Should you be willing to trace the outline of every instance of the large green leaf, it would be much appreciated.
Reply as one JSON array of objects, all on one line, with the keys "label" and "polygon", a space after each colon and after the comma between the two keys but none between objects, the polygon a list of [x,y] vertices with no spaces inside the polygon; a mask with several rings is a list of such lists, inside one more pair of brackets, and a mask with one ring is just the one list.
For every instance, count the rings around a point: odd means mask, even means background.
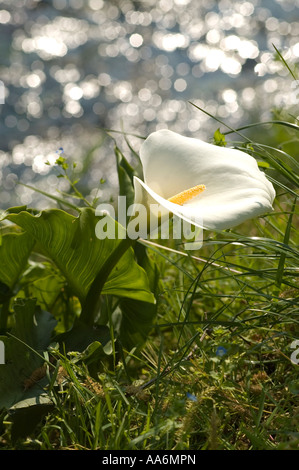
[{"label": "large green leaf", "polygon": [[29,391],[32,398],[32,393],[39,395],[44,391],[41,387],[36,387],[36,390],[31,389],[26,392],[24,384],[31,377],[33,372],[43,364],[43,360],[42,353],[48,348],[53,330],[55,328],[56,322],[53,316],[37,307],[35,299],[18,299],[14,305],[15,319],[15,326],[11,333],[11,336],[1,336],[0,339],[5,344],[5,364],[0,366],[0,407],[9,408],[16,403],[27,398]]},{"label": "large green leaf", "polygon": [[1,239],[0,252],[0,282],[6,285],[12,290],[18,280],[20,275],[26,267],[27,261],[35,242],[31,235],[28,233],[23,232],[19,233],[15,232],[10,232],[3,235]]},{"label": "large green leaf", "polygon": [[18,297],[23,298],[36,298],[38,304],[42,309],[53,312],[53,306],[57,300],[63,289],[65,284],[65,280],[56,267],[52,263],[42,262],[44,263],[30,261],[27,269],[23,273],[18,286],[19,288]]},{"label": "large green leaf", "polygon": [[119,311],[116,311],[114,317],[118,332],[118,335],[123,346],[128,350],[134,347],[142,345],[146,340],[150,331],[153,326],[153,319],[156,315],[157,305],[136,300],[123,298],[120,302]]},{"label": "large green leaf", "polygon": [[54,408],[54,404],[47,394],[40,394],[23,400],[10,408],[9,412],[11,423],[12,421],[11,436],[12,442],[15,443],[20,438],[25,438],[33,432],[35,428],[44,416],[50,412]]},{"label": "large green leaf", "polygon": [[[122,240],[106,238],[102,240],[98,239],[95,233],[96,225],[100,218],[95,216],[95,211],[90,208],[85,208],[78,218],[61,210],[53,209],[44,211],[35,216],[26,211],[15,214],[10,214],[6,217],[21,227],[38,242],[40,251],[49,257],[61,271],[73,292],[83,304],[92,283],[104,264],[115,251]],[[146,272],[135,262],[133,249],[129,248],[123,255],[111,272],[104,286],[102,293],[139,300],[145,302],[154,303],[155,299],[150,290]],[[117,223],[113,221],[116,226],[116,234],[120,229]]]},{"label": "large green leaf", "polygon": [[137,175],[132,166],[128,162],[117,146],[115,146],[115,150],[117,169],[119,184],[119,196],[126,196],[127,203],[128,207],[134,202],[134,192],[133,179],[134,175],[138,176]]}]

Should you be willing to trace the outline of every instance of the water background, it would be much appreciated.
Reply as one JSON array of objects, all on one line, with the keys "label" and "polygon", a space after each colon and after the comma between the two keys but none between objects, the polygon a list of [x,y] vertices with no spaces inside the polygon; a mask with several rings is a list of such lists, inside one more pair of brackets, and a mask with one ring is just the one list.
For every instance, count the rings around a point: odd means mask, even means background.
[{"label": "water background", "polygon": [[[146,0],[142,1],[120,0],[56,0],[52,1],[22,0],[1,0],[0,5],[0,120],[0,208],[25,204],[43,209],[55,204],[37,193],[16,183],[21,182],[57,195],[57,190],[68,191],[68,183],[63,179],[58,179],[53,165],[59,153],[77,164],[76,171],[81,178],[81,186],[90,199],[97,194],[105,200],[116,192],[117,182],[112,138],[103,140],[103,128],[122,130],[135,135],[144,136],[157,129],[166,127],[182,134],[209,140],[218,126],[215,121],[192,106],[190,101],[234,127],[271,118],[271,109],[295,105],[294,81],[275,53],[274,44],[292,67],[299,59],[299,4],[297,0],[254,0],[248,1],[214,0]],[[125,153],[129,149],[120,134],[112,134]],[[131,136],[129,141],[137,151],[141,143],[139,138]]]}]

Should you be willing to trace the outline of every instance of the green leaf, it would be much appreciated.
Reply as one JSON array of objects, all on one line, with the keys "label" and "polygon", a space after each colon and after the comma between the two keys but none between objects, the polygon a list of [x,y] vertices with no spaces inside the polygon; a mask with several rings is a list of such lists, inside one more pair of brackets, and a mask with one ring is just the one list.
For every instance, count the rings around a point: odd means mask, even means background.
[{"label": "green leaf", "polygon": [[160,278],[160,274],[159,269],[156,263],[149,256],[147,247],[140,243],[137,243],[134,248],[134,249],[138,264],[146,271],[149,281],[151,291],[153,292],[156,299],[159,293],[163,288],[161,284]]},{"label": "green leaf", "polygon": [[11,207],[3,212],[1,216],[1,220],[5,217],[7,213],[18,213],[22,211],[27,210],[27,206],[25,205],[21,205],[23,206],[17,206]]},{"label": "green leaf", "polygon": [[[102,341],[94,341],[89,344],[83,351],[78,354],[76,358],[76,362],[82,361],[88,368],[90,372],[92,368],[96,367],[95,374],[97,374],[99,367],[96,366],[103,361],[103,359],[108,357],[112,355],[113,351],[112,343],[110,339],[107,343],[103,345]],[[109,335],[109,329],[108,332]]]},{"label": "green leaf", "polygon": [[[83,304],[92,283],[104,264],[115,251],[122,241],[118,239],[97,239],[95,232],[97,223],[101,218],[95,216],[95,211],[91,208],[84,208],[79,217],[75,217],[61,210],[53,209],[44,211],[34,217],[27,212],[9,215],[8,218],[20,226],[32,237],[37,241],[41,252],[47,256],[54,262],[66,279],[70,288]],[[110,274],[104,286],[102,293],[111,295],[127,297],[147,302],[154,303],[155,299],[150,290],[146,272],[135,262],[133,249],[129,248],[123,255]],[[116,228],[116,233],[120,232],[120,228],[114,219],[109,220]]]},{"label": "green leaf", "polygon": [[268,169],[270,168],[270,164],[267,162],[261,161],[256,162],[258,163],[259,168],[263,168]]},{"label": "green leaf", "polygon": [[[286,258],[287,255],[285,251],[280,254],[279,262],[277,270],[276,279],[276,284],[279,288],[280,287],[283,279],[285,264]],[[297,200],[297,198],[296,197],[293,203],[292,210],[289,217],[284,237],[283,243],[287,246],[288,246],[290,238],[292,225],[293,216],[295,212]]]},{"label": "green leaf", "polygon": [[45,394],[38,395],[22,400],[12,407],[10,408],[9,413],[12,424],[11,437],[13,443],[21,438],[25,438],[32,433],[45,414],[49,413],[54,408],[54,404],[50,398]]},{"label": "green leaf", "polygon": [[[14,305],[15,319],[15,326],[11,332],[10,336],[1,336],[0,340],[4,342],[5,348],[5,364],[0,366],[0,408],[9,408],[21,400],[25,399],[29,391],[25,389],[24,383],[31,377],[33,372],[40,367],[44,362],[42,354],[50,344],[51,336],[56,324],[55,320],[51,314],[36,307],[35,299],[18,299]],[[44,390],[40,387],[36,387],[35,394],[40,395]]]},{"label": "green leaf", "polygon": [[28,297],[32,298],[36,298],[38,305],[43,309],[48,310],[52,309],[53,306],[65,284],[65,279],[55,267],[50,263],[45,262],[43,263],[35,263],[31,261],[29,266],[22,276],[19,283],[20,290],[18,292],[18,296],[24,298]]},{"label": "green leaf", "polygon": [[120,150],[116,145],[115,147],[115,151],[117,167],[118,176],[119,184],[119,196],[126,196],[127,203],[128,207],[134,203],[134,195],[133,176],[136,174],[133,168],[128,162]]},{"label": "green leaf", "polygon": [[225,135],[221,133],[219,128],[215,131],[214,136],[214,144],[216,145],[225,147],[226,145]]},{"label": "green leaf", "polygon": [[121,299],[120,304],[121,315],[118,319],[119,325],[119,337],[123,346],[128,350],[144,343],[153,327],[153,321],[156,315],[157,305],[131,299]]},{"label": "green leaf", "polygon": [[2,237],[2,242],[0,246],[0,282],[12,289],[18,280],[22,272],[23,272],[27,265],[28,258],[33,248],[35,241],[29,233],[21,232],[23,233],[16,233],[13,232],[9,233],[5,233]]},{"label": "green leaf", "polygon": [[68,352],[71,351],[77,351],[81,352],[88,348],[91,343],[95,342],[101,345],[104,351],[110,351],[110,341],[111,341],[109,329],[107,326],[101,325],[95,328],[78,322],[72,329],[66,332],[59,335],[55,338],[59,343],[64,345],[64,350]]},{"label": "green leaf", "polygon": [[9,300],[12,296],[13,294],[9,287],[4,283],[0,281],[0,304],[2,304]]}]

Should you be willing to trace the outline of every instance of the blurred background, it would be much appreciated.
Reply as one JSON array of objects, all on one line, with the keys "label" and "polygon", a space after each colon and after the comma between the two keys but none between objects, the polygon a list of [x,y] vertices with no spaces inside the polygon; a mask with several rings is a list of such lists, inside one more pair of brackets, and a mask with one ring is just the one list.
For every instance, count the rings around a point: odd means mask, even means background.
[{"label": "blurred background", "polygon": [[[76,169],[82,190],[91,199],[97,194],[106,201],[117,189],[113,138],[105,137],[104,128],[130,133],[129,141],[137,152],[142,141],[138,136],[145,137],[156,129],[169,128],[177,132],[210,141],[220,124],[188,103],[195,104],[234,128],[257,121],[272,119],[298,103],[295,81],[276,53],[275,46],[292,67],[299,59],[299,0],[219,0],[52,0],[0,0],[0,48],[1,52],[0,73],[0,209],[25,204],[42,209],[55,204],[39,194],[16,183],[31,185],[53,194],[69,189],[67,181],[57,177],[53,165],[59,154],[77,163]],[[128,149],[121,134],[112,133],[125,154]]]}]

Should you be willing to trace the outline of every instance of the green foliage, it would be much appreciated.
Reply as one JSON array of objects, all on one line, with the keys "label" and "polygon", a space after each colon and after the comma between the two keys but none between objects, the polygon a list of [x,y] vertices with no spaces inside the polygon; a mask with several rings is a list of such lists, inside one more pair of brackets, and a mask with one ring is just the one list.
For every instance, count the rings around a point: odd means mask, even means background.
[{"label": "green foliage", "polygon": [[225,147],[226,145],[225,135],[221,133],[219,127],[214,133],[214,144],[216,145]]},{"label": "green foliage", "polygon": [[[116,249],[121,240],[116,239],[109,239],[99,240],[96,235],[96,225],[99,219],[92,208],[83,208],[80,213],[79,217],[75,217],[63,211],[54,209],[44,211],[36,216],[24,211],[17,214],[8,215],[7,218],[21,227],[30,238],[38,242],[38,253],[46,256],[54,262],[64,276],[72,293],[77,296],[83,304],[93,280],[107,259]],[[117,265],[112,271],[103,288],[102,294],[125,296],[148,302],[154,302],[153,296],[149,290],[145,272],[134,262],[132,250],[128,250]]]},{"label": "green foliage", "polygon": [[[56,325],[56,321],[50,313],[41,310],[36,304],[35,299],[17,299],[14,303],[13,307],[15,318],[15,326],[7,336],[0,336],[5,345],[5,364],[0,367],[0,408],[5,408],[10,409],[14,419],[25,407],[29,414],[24,413],[24,422],[31,416],[30,412],[27,408],[35,407],[41,404],[41,396],[44,395],[44,389],[36,384],[37,380],[45,376],[44,366],[45,360],[44,353],[49,346],[52,332]],[[43,405],[51,403],[48,397],[44,397]],[[12,433],[17,436],[17,430]]]},{"label": "green foliage", "polygon": [[[87,198],[78,190],[77,180],[72,177],[73,167],[61,153],[56,162],[60,177],[67,178],[71,193],[48,196],[67,211],[55,208],[39,212],[25,207],[13,208],[2,214],[0,253],[0,340],[5,344],[5,365],[0,365],[0,448],[135,450],[244,450],[298,449],[298,338],[299,324],[297,191],[299,178],[298,122],[284,118],[264,123],[256,123],[234,130],[216,118],[228,131],[217,129],[213,137],[216,145],[233,145],[253,155],[274,185],[277,193],[274,211],[266,216],[243,224],[235,230],[217,233],[207,232],[200,252],[185,253],[171,240],[140,241],[133,243],[125,238],[99,240],[96,235],[97,224],[103,221]],[[120,194],[134,200],[133,176],[141,171],[138,159],[124,134],[131,155],[127,156],[115,145],[115,152]],[[121,236],[125,229],[109,218],[109,225]],[[238,140],[228,143],[228,135],[236,135]]]},{"label": "green foliage", "polygon": [[33,248],[35,241],[28,233],[22,232],[17,232],[14,230],[3,235],[1,240],[0,253],[1,262],[0,269],[0,277],[1,283],[6,284],[11,289],[13,289],[19,278],[19,277],[26,267],[28,258]]},{"label": "green foliage", "polygon": [[[116,233],[116,239],[99,239],[96,234],[97,226],[104,216],[97,216],[95,209],[88,205],[77,209],[77,216],[60,209],[51,209],[38,212],[25,207],[13,208],[2,214],[2,231],[0,251],[0,287],[1,299],[0,322],[3,335],[1,340],[5,347],[5,363],[0,372],[0,408],[8,409],[13,419],[12,440],[24,437],[32,431],[41,418],[53,404],[46,391],[53,371],[49,361],[48,376],[44,374],[41,381],[34,372],[42,368],[52,340],[64,351],[90,351],[85,356],[86,362],[91,369],[98,367],[113,354],[120,354],[119,349],[140,347],[151,329],[156,314],[155,297],[150,288],[150,282],[144,269],[137,261],[131,241],[117,237],[125,231],[115,220],[109,219],[109,227],[113,226]],[[67,177],[69,166],[64,157],[60,156],[55,163],[65,172],[60,176]],[[72,181],[72,186],[76,199],[81,196]],[[27,391],[26,380],[31,381]],[[28,418],[32,426],[27,427]],[[83,195],[81,200],[85,203]]]}]

